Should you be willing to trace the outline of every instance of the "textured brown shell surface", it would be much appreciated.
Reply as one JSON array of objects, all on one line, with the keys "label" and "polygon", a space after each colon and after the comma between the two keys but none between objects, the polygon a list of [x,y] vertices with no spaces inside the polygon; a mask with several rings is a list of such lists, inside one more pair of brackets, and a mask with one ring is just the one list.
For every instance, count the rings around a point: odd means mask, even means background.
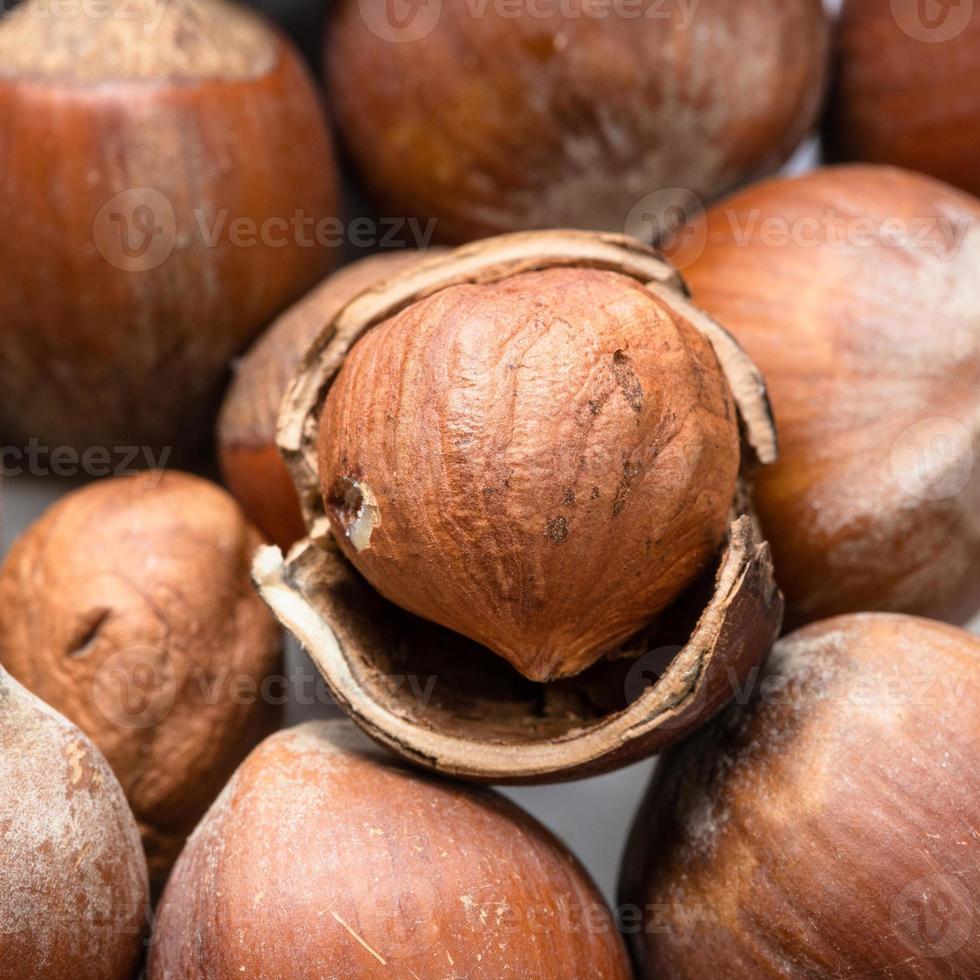
[{"label": "textured brown shell surface", "polygon": [[[353,347],[328,395],[320,422],[319,471],[333,531],[349,559],[381,593],[404,608],[463,633],[497,652],[536,681],[575,674],[629,637],[680,594],[709,563],[725,533],[739,465],[739,429],[729,389],[708,340],[634,280],[608,271],[555,269],[512,276],[495,284],[449,287],[372,329]],[[352,485],[372,501],[374,527],[362,545],[344,528],[344,494]]]},{"label": "textured brown shell surface", "polygon": [[628,979],[631,975],[618,933],[595,886],[571,854],[537,822],[496,794],[432,779],[395,762],[344,721],[310,723],[278,733],[262,744],[243,764],[190,841],[177,866],[160,907],[156,942],[151,952],[150,980],[231,980],[242,975],[287,976],[302,980],[331,975],[357,980],[384,975],[498,980],[505,977]]},{"label": "textured brown shell surface", "polygon": [[0,662],[23,684],[69,718],[95,741],[114,769],[139,820],[155,884],[162,884],[184,841],[238,763],[278,721],[279,709],[260,694],[261,682],[281,668],[281,630],[252,588],[249,576],[250,558],[262,540],[227,493],[203,480],[176,472],[98,482],[61,500],[19,538],[0,570]]},{"label": "textured brown shell surface", "polygon": [[980,639],[959,629],[891,613],[843,616],[810,626],[779,641],[748,707],[731,706],[709,726],[666,755],[637,820],[625,855],[622,901],[658,912],[655,928],[642,928],[635,937],[641,976],[663,978],[802,976],[814,979],[873,976],[938,980],[975,975],[980,953],[975,917],[980,897],[980,832],[976,804],[980,788]]},{"label": "textured brown shell surface", "polygon": [[[6,311],[0,331],[0,431],[14,444],[26,445],[32,437],[52,446],[198,445],[210,430],[230,360],[278,312],[321,279],[333,261],[332,249],[306,245],[279,225],[299,216],[308,223],[334,217],[338,207],[334,157],[318,94],[296,51],[265,28],[274,56],[267,70],[256,76],[180,83],[161,74],[153,84],[118,77],[93,86],[72,79],[0,78],[0,129],[4,133],[5,163],[0,176],[0,216],[7,231],[0,244],[0,305]],[[148,243],[140,233],[141,207],[151,209],[155,230],[143,266],[123,249]],[[236,235],[241,221],[256,236],[251,247],[243,247]]]},{"label": "textured brown shell surface", "polygon": [[121,790],[104,758],[78,729],[23,688],[0,668],[0,976],[22,980],[134,980],[141,955],[149,901],[146,866],[135,822]]},{"label": "textured brown shell surface", "polygon": [[[678,253],[696,303],[723,322],[741,341],[766,378],[780,432],[780,462],[758,474],[755,499],[792,620],[808,620],[842,612],[881,608],[964,621],[980,604],[980,290],[976,270],[980,261],[980,202],[925,177],[880,167],[841,167],[760,185],[716,206],[708,213],[704,254]],[[815,220],[819,228],[813,246],[792,243],[791,234],[808,234]],[[898,228],[903,241],[886,230]]]},{"label": "textured brown shell surface", "polygon": [[838,75],[825,137],[833,154],[841,160],[860,160],[895,165],[926,173],[980,196],[980,93],[976,82],[976,53],[980,40],[980,7],[975,4],[940,4],[934,21],[912,0],[845,0],[838,32]]},{"label": "textured brown shell surface", "polygon": [[0,28],[0,77],[28,77],[39,80],[69,79],[85,83],[100,83],[109,79],[156,80],[162,77],[188,82],[211,78],[226,80],[255,78],[271,69],[276,57],[274,36],[266,22],[240,5],[222,0],[169,0],[163,5],[150,0],[108,0],[95,14],[82,7],[55,12],[42,0],[27,0],[4,18]]},{"label": "textured brown shell surface", "polygon": [[306,351],[324,328],[349,301],[363,290],[417,262],[424,253],[409,250],[373,255],[338,270],[276,319],[235,366],[234,378],[226,394],[218,422],[218,450],[223,479],[250,518],[272,539],[284,549],[303,536],[303,525],[294,487],[275,446],[276,427],[282,399]]},{"label": "textured brown shell surface", "polygon": [[[384,0],[349,1],[337,6],[326,56],[330,97],[351,151],[364,176],[391,213],[435,216],[437,238],[452,243],[515,230],[562,226],[622,231],[632,211],[654,192],[682,188],[707,197],[777,167],[814,123],[823,95],[829,26],[820,0],[725,0],[689,6],[669,5],[633,17],[613,5],[600,16],[573,16],[559,0],[545,0],[532,11],[443,3],[429,32],[412,44],[385,37]],[[420,15],[419,31],[431,24]]]}]

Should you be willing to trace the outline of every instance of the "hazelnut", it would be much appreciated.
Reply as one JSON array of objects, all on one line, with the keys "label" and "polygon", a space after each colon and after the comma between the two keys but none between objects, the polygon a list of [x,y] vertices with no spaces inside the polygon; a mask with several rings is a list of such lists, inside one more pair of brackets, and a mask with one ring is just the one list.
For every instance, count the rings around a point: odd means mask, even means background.
[{"label": "hazelnut", "polygon": [[637,11],[631,4],[604,4],[599,16],[588,1],[570,4],[553,0],[526,5],[445,3],[414,7],[403,24],[383,0],[342,0],[336,6],[325,57],[329,97],[358,170],[387,213],[434,218],[438,240],[459,242],[508,231],[554,227],[622,231],[632,210],[650,193],[684,188],[709,197],[779,166],[812,127],[822,102],[827,61],[828,23],[821,0],[744,0],[740,3],[671,4],[669,9]]},{"label": "hazelnut", "polygon": [[249,559],[261,540],[230,496],[204,480],[175,472],[101,481],[63,498],[18,539],[0,570],[0,662],[23,684],[73,721],[95,741],[119,778],[139,822],[156,891],[161,887],[186,838],[243,757],[279,720],[279,710],[260,685],[281,663],[281,633],[249,582]]},{"label": "hazelnut", "polygon": [[235,369],[235,377],[226,395],[218,421],[217,440],[222,477],[249,517],[268,537],[285,550],[306,533],[293,485],[275,444],[276,427],[281,400],[304,355],[321,330],[343,306],[361,292],[420,260],[423,253],[405,250],[371,255],[334,273],[284,313],[257,339]]},{"label": "hazelnut", "polygon": [[557,839],[518,807],[493,792],[431,779],[395,762],[344,721],[311,722],[273,735],[247,758],[187,844],[160,905],[149,967],[149,980],[232,980],[241,976],[306,978],[453,977],[489,980],[504,978],[627,980],[632,977],[623,944],[600,894],[578,862]]},{"label": "hazelnut", "polygon": [[555,268],[515,274],[499,282],[448,286],[375,326],[353,345],[328,393],[318,429],[319,476],[331,529],[346,557],[380,593],[406,610],[466,635],[504,657],[525,676],[538,682],[577,674],[626,640],[676,599],[710,563],[726,533],[739,467],[739,432],[730,389],[708,339],[632,277],[601,269]]},{"label": "hazelnut", "polygon": [[819,170],[798,178],[775,180],[749,189],[710,209],[702,224],[689,228],[677,256],[697,303],[731,329],[762,370],[771,394],[781,440],[780,462],[758,474],[754,500],[773,553],[777,578],[786,595],[789,620],[799,623],[850,611],[891,610],[963,622],[980,604],[980,379],[980,202],[929,178],[883,167],[853,166]]},{"label": "hazelnut", "polygon": [[[577,232],[547,232],[494,238],[419,265],[349,303],[316,340],[283,403],[278,440],[298,490],[309,532],[285,562],[277,548],[259,553],[254,573],[266,600],[312,654],[338,700],[370,734],[425,766],[496,781],[591,772],[642,756],[718,709],[731,695],[731,681],[761,659],[780,623],[781,599],[772,587],[767,547],[757,538],[739,475],[776,453],[762,380],[733,339],[688,302],[672,268],[635,240]],[[391,683],[396,678],[437,679],[424,702],[415,686]],[[678,656],[658,659],[672,643]],[[663,674],[651,688],[643,678]],[[748,441],[739,446],[740,421]]]},{"label": "hazelnut", "polygon": [[133,980],[138,972],[149,901],[146,866],[136,825],[120,787],[104,758],[81,731],[22,687],[0,667],[0,976],[22,980]]},{"label": "hazelnut", "polygon": [[322,278],[333,252],[288,230],[294,218],[321,221],[337,212],[336,174],[322,108],[306,67],[288,42],[243,5],[215,0],[111,0],[91,14],[86,4],[55,15],[42,0],[28,0],[0,22],[0,128],[6,133],[0,203],[4,232],[0,246],[0,432],[9,440],[81,447],[122,445],[189,446],[207,437],[230,359],[274,314]]},{"label": "hazelnut", "polygon": [[980,788],[980,639],[957,628],[897,614],[849,615],[812,625],[779,641],[748,705],[734,706],[663,758],[634,826],[624,860],[621,900],[646,912],[633,937],[639,977],[731,979],[789,976],[823,980],[845,977],[942,978],[978,976],[980,936],[975,919],[980,897],[980,836],[976,805]]},{"label": "hazelnut", "polygon": [[844,0],[838,32],[838,65],[835,93],[828,116],[826,139],[830,154],[836,158],[897,165],[926,173],[980,196],[980,88],[976,85],[977,51],[980,44],[980,5],[947,0],[927,3],[922,0]]}]

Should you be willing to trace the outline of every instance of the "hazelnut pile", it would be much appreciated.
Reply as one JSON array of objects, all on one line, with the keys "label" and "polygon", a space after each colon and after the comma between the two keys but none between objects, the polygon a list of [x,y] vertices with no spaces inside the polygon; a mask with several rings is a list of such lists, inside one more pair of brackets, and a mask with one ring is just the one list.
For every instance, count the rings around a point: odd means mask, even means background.
[{"label": "hazelnut pile", "polygon": [[[762,980],[954,980],[980,977],[980,637],[964,628],[980,608],[980,214],[977,128],[980,16],[974,4],[915,0],[725,0],[636,4],[629,0],[336,0],[323,38],[283,30],[232,0],[119,0],[65,7],[27,0],[0,18],[0,491],[5,495],[0,560],[0,980]],[[613,827],[584,820],[589,790],[576,780],[617,772],[592,790],[632,825],[621,849]],[[513,800],[561,800],[560,828],[591,865]],[[648,778],[629,767],[662,753],[637,812],[614,801]],[[597,884],[589,874],[613,851],[621,865]],[[546,797],[513,787],[569,782]]]}]

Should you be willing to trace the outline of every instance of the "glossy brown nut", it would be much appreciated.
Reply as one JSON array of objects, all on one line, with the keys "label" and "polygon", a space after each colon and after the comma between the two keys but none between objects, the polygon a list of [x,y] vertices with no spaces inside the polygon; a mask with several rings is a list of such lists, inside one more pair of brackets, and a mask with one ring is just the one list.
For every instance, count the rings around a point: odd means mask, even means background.
[{"label": "glossy brown nut", "polygon": [[233,980],[243,975],[314,980],[328,975],[360,980],[384,976],[425,977],[463,976],[474,980],[496,980],[509,976],[554,980],[585,977],[601,980],[629,980],[631,973],[621,939],[600,894],[577,861],[556,838],[516,806],[493,792],[432,779],[396,762],[345,721],[312,722],[271,736],[243,763],[183,852],[161,903],[149,971],[150,980]]},{"label": "glossy brown nut", "polygon": [[327,44],[328,93],[348,146],[362,174],[388,213],[434,219],[437,239],[452,243],[510,231],[555,227],[624,231],[631,211],[653,192],[683,189],[709,197],[778,167],[812,126],[822,101],[826,69],[828,25],[821,0],[717,0],[709,3],[648,5],[641,9],[627,2],[594,6],[550,0],[532,4],[443,2],[413,7],[402,23],[397,7],[380,0],[345,0],[337,5]]},{"label": "glossy brown nut", "polygon": [[294,488],[275,443],[276,427],[281,401],[308,348],[334,315],[360,292],[417,262],[424,253],[394,250],[368,257],[337,271],[281,315],[264,332],[235,367],[235,375],[224,400],[217,427],[218,454],[223,480],[255,525],[284,550],[306,533]]},{"label": "glossy brown nut", "polygon": [[161,887],[186,838],[246,753],[278,723],[280,709],[261,684],[281,665],[281,631],[250,585],[250,559],[262,540],[230,496],[207,481],[177,473],[147,475],[98,482],[61,500],[18,539],[0,570],[0,661],[18,680],[84,730],[105,755],[121,783],[140,824],[155,891]]},{"label": "glossy brown nut", "polygon": [[624,859],[621,899],[629,913],[639,976],[661,980],[741,980],[746,977],[940,979],[977,976],[980,965],[980,874],[977,799],[980,792],[980,639],[964,631],[927,620],[889,614],[844,616],[809,626],[779,641],[749,704],[727,708],[715,721],[664,757],[635,823]]},{"label": "glossy brown nut", "polygon": [[0,433],[21,445],[34,438],[50,446],[193,446],[207,440],[230,360],[273,315],[323,277],[333,252],[318,243],[309,224],[336,215],[337,193],[333,155],[320,101],[305,66],[288,42],[243,6],[217,0],[115,0],[95,13],[83,6],[54,16],[40,0],[30,0],[0,23],[0,130],[5,134],[0,186],[0,210],[5,230],[0,246],[0,390]]},{"label": "glossy brown nut", "polygon": [[829,152],[839,160],[858,160],[895,165],[924,172],[980,196],[980,88],[977,84],[978,52],[980,48],[980,4],[942,0],[930,4],[920,0],[844,0],[838,32],[838,73],[826,129]]},{"label": "glossy brown nut", "polygon": [[121,789],[104,758],[81,731],[18,684],[0,666],[0,977],[22,980],[135,980],[141,958],[149,905],[146,865],[136,824]]},{"label": "glossy brown nut", "polygon": [[788,620],[799,623],[851,611],[892,610],[964,622],[980,605],[980,292],[976,271],[980,260],[980,201],[923,176],[884,167],[854,166],[819,170],[799,178],[776,180],[748,189],[709,210],[706,220],[690,228],[676,257],[692,290],[695,302],[730,328],[763,372],[771,395],[781,442],[780,462],[760,473],[755,484],[755,504],[773,552],[777,578],[786,595]]},{"label": "glossy brown nut", "polygon": [[[283,402],[277,439],[297,489],[309,534],[284,557],[277,548],[262,549],[252,569],[261,594],[313,657],[337,701],[369,734],[419,765],[483,781],[512,782],[569,779],[645,757],[713,715],[767,652],[781,622],[781,597],[773,585],[768,551],[747,504],[747,481],[758,465],[774,459],[777,445],[761,376],[732,337],[690,303],[675,272],[647,246],[622,236],[557,230],[501,236],[428,260],[351,301],[312,346]],[[419,508],[421,535],[397,556],[418,595],[454,587],[452,576],[464,580],[462,597],[493,626],[522,622],[559,631],[549,664],[531,664],[526,676],[489,648],[392,603],[355,570],[334,534],[355,543],[390,542],[407,503],[404,487],[430,508]],[[727,490],[727,530],[701,573],[662,614],[643,622],[632,601],[657,574],[657,550],[682,560],[704,532],[676,512],[694,499],[694,511],[726,485],[730,454],[711,440],[737,423],[741,432],[741,471]],[[350,457],[338,474],[320,472],[332,464],[331,397],[359,343],[374,358],[373,331],[378,330],[398,378],[369,380],[370,412],[349,411],[340,440]],[[616,617],[633,622],[633,635],[584,670],[575,633]],[[363,481],[350,466],[369,435],[382,454],[399,449]],[[432,328],[480,342],[448,346],[476,369],[457,370],[429,340]],[[445,529],[445,553],[413,554],[427,522]],[[608,609],[589,605],[588,590],[603,589],[603,576],[623,587],[607,591]],[[514,338],[511,354],[487,375],[485,360],[503,354],[508,336]],[[388,344],[385,328],[395,324],[406,336]],[[448,471],[447,493],[439,494],[439,472]],[[464,591],[481,574],[487,588]],[[335,492],[336,476],[356,479]],[[662,537],[647,556],[646,539]],[[635,578],[617,578],[625,564]]]}]

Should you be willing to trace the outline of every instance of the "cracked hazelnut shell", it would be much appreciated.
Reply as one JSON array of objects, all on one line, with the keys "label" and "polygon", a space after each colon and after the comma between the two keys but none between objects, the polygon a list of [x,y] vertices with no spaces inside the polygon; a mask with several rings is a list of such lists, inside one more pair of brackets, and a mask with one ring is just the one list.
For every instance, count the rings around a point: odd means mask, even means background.
[{"label": "cracked hazelnut shell", "polygon": [[120,786],[102,755],[78,728],[26,690],[0,667],[0,956],[0,976],[22,980],[134,980],[138,972],[149,905],[146,865],[136,825]]},{"label": "cracked hazelnut shell", "polygon": [[343,0],[335,8],[325,54],[329,97],[342,134],[363,179],[387,213],[436,219],[435,236],[453,244],[504,232],[557,226],[622,232],[632,211],[649,194],[681,188],[708,198],[779,167],[813,125],[822,103],[827,64],[828,22],[821,0],[741,0],[684,5],[656,4],[639,11],[612,3],[599,16],[553,1],[507,11],[499,5],[436,4],[413,7],[403,23],[386,0]]},{"label": "cracked hazelnut shell", "polygon": [[832,158],[895,165],[931,175],[980,196],[980,90],[976,83],[980,37],[980,5],[944,0],[927,4],[919,0],[844,0],[837,32],[837,73],[825,131],[825,142]]},{"label": "cracked hazelnut shell", "polygon": [[632,830],[623,865],[621,908],[645,910],[630,928],[639,976],[661,980],[740,980],[745,977],[790,976],[821,980],[874,977],[927,980],[976,976],[980,967],[980,938],[975,917],[980,901],[980,828],[976,805],[980,784],[980,638],[945,624],[894,614],[847,615],[811,625],[779,641],[747,706],[731,705],[709,725],[664,756]]},{"label": "cracked hazelnut shell", "polygon": [[338,270],[277,318],[252,346],[237,365],[218,420],[217,446],[223,481],[242,506],[248,518],[284,551],[306,532],[293,485],[275,443],[276,427],[281,401],[305,353],[322,329],[344,305],[365,289],[416,263],[424,253],[405,250],[375,254]]},{"label": "cracked hazelnut shell", "polygon": [[4,312],[0,333],[0,433],[21,446],[34,437],[46,445],[194,447],[208,439],[230,359],[280,310],[319,280],[332,262],[332,251],[311,239],[307,248],[284,225],[298,215],[317,222],[337,214],[337,176],[323,109],[305,65],[286,39],[242,5],[215,0],[112,0],[105,9],[52,14],[40,0],[28,0],[0,22],[0,128],[5,136],[0,188],[0,307]]},{"label": "cracked hazelnut shell", "polygon": [[161,887],[186,838],[243,757],[279,722],[280,707],[261,687],[267,676],[281,669],[281,630],[252,588],[249,573],[251,556],[262,541],[228,493],[204,480],[174,472],[100,481],[70,495],[55,504],[15,542],[0,571],[0,664],[29,689],[78,725],[101,749],[122,785],[139,822],[155,891]]},{"label": "cracked hazelnut shell", "polygon": [[786,596],[788,621],[796,624],[850,611],[889,610],[963,622],[980,606],[980,294],[976,270],[980,261],[980,201],[926,177],[886,167],[851,166],[822,169],[798,178],[774,180],[746,190],[710,209],[702,226],[691,229],[676,256],[698,304],[733,331],[765,376],[780,434],[780,461],[759,473],[753,498],[773,553],[777,579]]},{"label": "cracked hazelnut shell", "polygon": [[[677,275],[650,249],[624,237],[560,231],[501,236],[425,262],[350,302],[311,348],[283,404],[278,441],[299,493],[309,535],[284,558],[277,549],[263,549],[252,570],[264,599],[312,655],[339,704],[372,736],[420,765],[476,779],[513,782],[568,778],[609,769],[643,757],[705,720],[732,696],[731,684],[762,658],[779,629],[782,599],[773,586],[768,554],[745,503],[748,474],[777,451],[762,379],[729,334],[690,304]],[[322,493],[322,416],[351,349],[391,322],[415,323],[421,313],[455,302],[470,303],[469,328],[484,341],[469,351],[478,363],[484,351],[498,351],[501,337],[540,316],[576,353],[563,364],[550,358],[557,348],[546,342],[543,361],[522,354],[526,378],[510,393],[540,428],[536,461],[525,455],[530,444],[516,439],[511,489],[491,470],[507,456],[504,443],[471,454],[477,493],[445,499],[433,521],[518,518],[481,487],[494,486],[527,508],[527,528],[515,525],[513,550],[489,566],[488,574],[516,569],[499,594],[519,602],[530,594],[520,565],[569,544],[579,528],[565,490],[571,484],[582,511],[601,507],[596,526],[611,524],[624,469],[623,447],[643,425],[630,401],[636,386],[616,381],[616,345],[595,371],[552,402],[553,370],[575,379],[581,347],[572,335],[621,310],[621,328],[627,335],[640,308],[650,337],[671,340],[669,325],[684,335],[693,328],[711,347],[693,345],[722,368],[742,434],[742,475],[731,489],[727,529],[716,553],[690,587],[653,622],[639,623],[619,647],[573,677],[540,682],[526,677],[487,647],[390,602],[353,568],[332,532],[331,495]],[[443,430],[459,446],[425,447],[416,458],[407,453],[390,486],[424,468],[466,464],[468,431]],[[581,323],[563,324],[542,296],[528,297],[522,289],[561,271]],[[589,556],[578,550],[569,565],[538,563],[546,572],[566,575],[576,595],[600,574],[616,574],[615,552],[590,579]],[[630,497],[620,515],[627,520],[632,501],[641,502],[646,480],[665,483],[655,453],[636,454]],[[351,504],[363,513],[350,532],[385,527],[387,498],[362,496]],[[689,460],[665,458],[664,471],[679,478],[701,466],[697,437]],[[506,409],[508,400],[480,395],[470,406],[474,419]],[[557,542],[546,530],[564,500],[568,511],[566,537]],[[572,480],[548,486],[539,501],[540,474],[532,464]],[[421,430],[434,430],[458,416],[436,414],[417,418]],[[574,428],[582,419],[598,419],[592,447]],[[406,385],[425,400],[431,380],[406,375]],[[608,395],[605,414],[592,415],[587,404],[600,389]],[[670,395],[654,386],[643,398],[670,408]],[[420,564],[414,574],[439,584],[442,573]],[[451,554],[456,575],[480,573],[464,566],[468,558]],[[506,296],[505,307],[475,301],[475,296]],[[454,406],[465,412],[469,389],[462,387]],[[676,420],[665,410],[661,431],[670,431]],[[562,458],[564,431],[572,441],[568,460]],[[441,411],[439,393],[425,409]],[[518,385],[508,368],[501,383]]]},{"label": "cracked hazelnut shell", "polygon": [[328,975],[360,980],[384,976],[494,980],[510,976],[554,980],[588,977],[598,980],[630,980],[631,973],[622,940],[598,891],[571,853],[535,820],[496,793],[426,777],[382,752],[346,721],[311,722],[271,736],[246,759],[188,843],[161,902],[149,970],[150,980],[232,980],[244,975],[314,980]]}]

